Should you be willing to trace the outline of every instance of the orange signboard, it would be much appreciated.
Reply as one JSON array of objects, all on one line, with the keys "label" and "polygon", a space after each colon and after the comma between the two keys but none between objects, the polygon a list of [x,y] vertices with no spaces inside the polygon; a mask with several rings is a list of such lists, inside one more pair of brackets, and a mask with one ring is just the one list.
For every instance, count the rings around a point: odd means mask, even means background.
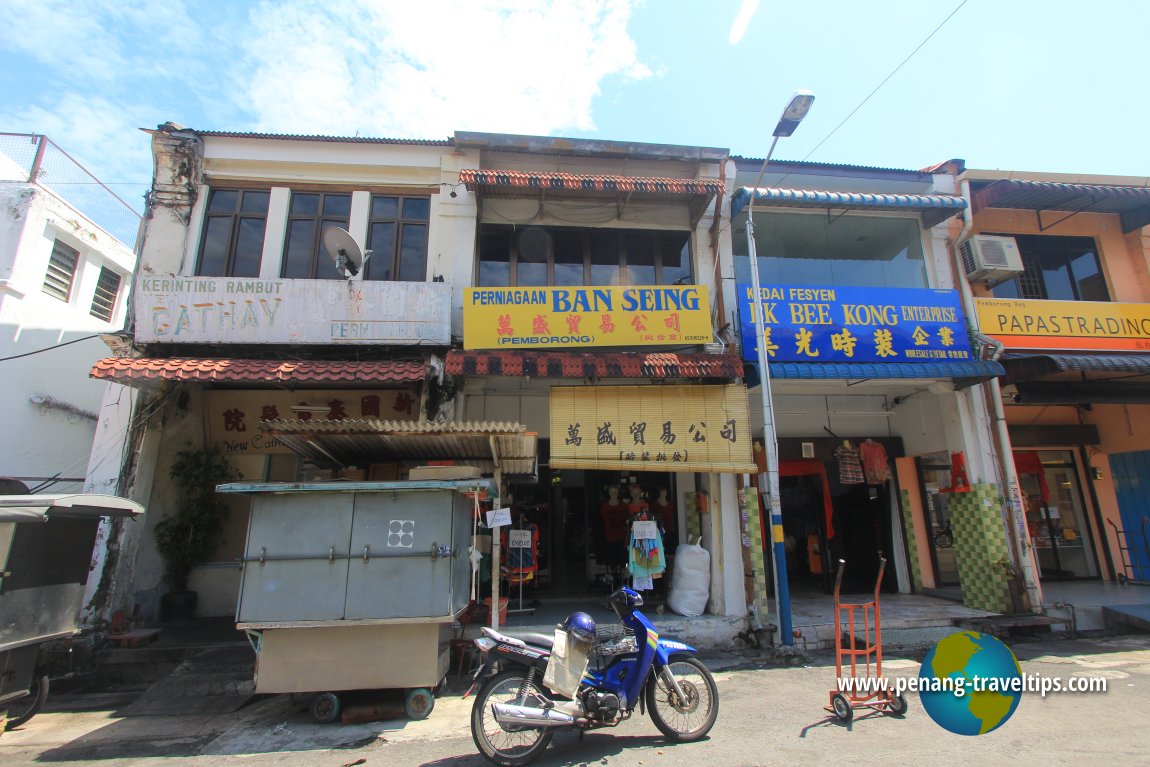
[{"label": "orange signboard", "polygon": [[1009,348],[1143,352],[1150,351],[1150,305],[1131,303],[978,298],[976,302],[980,332],[1000,341]]}]

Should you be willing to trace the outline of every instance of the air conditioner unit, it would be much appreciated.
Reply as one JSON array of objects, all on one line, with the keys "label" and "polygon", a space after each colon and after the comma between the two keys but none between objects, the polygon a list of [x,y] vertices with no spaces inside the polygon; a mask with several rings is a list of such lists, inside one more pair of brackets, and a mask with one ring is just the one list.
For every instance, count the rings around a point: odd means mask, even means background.
[{"label": "air conditioner unit", "polygon": [[976,235],[963,242],[960,247],[960,253],[967,278],[971,281],[988,282],[995,282],[1010,278],[1024,271],[1021,255],[1014,237]]}]

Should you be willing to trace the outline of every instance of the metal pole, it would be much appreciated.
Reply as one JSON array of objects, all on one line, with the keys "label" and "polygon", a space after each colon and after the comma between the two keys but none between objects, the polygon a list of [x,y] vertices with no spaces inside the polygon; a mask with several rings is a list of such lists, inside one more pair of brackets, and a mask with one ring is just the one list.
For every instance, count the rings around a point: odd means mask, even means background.
[{"label": "metal pole", "polygon": [[777,623],[782,645],[794,646],[791,606],[787,574],[779,488],[778,449],[771,392],[768,352],[766,348],[766,314],[763,306],[757,259],[757,252],[754,235],[753,212],[756,191],[780,137],[775,136],[752,189],[747,210],[746,230],[751,269],[753,304],[751,315],[754,323],[757,314],[756,341],[763,415],[763,441],[766,464],[765,481],[774,557],[774,587],[777,612]]}]

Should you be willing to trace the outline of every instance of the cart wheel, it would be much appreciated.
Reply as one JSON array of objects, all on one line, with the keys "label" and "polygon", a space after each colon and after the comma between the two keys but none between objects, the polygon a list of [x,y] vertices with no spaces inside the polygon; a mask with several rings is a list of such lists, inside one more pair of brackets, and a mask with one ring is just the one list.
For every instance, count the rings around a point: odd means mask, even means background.
[{"label": "cart wheel", "polygon": [[21,726],[26,723],[42,709],[49,691],[49,677],[37,672],[33,679],[29,694],[8,704],[7,721],[5,721],[4,713],[0,712],[0,722],[4,731],[8,731]]},{"label": "cart wheel", "polygon": [[893,696],[888,700],[887,713],[897,716],[902,716],[908,711],[908,704],[904,695],[900,693]]},{"label": "cart wheel", "polygon": [[431,713],[435,704],[435,700],[430,690],[426,688],[416,688],[408,691],[405,700],[404,710],[408,718],[412,720],[421,720],[427,718]]},{"label": "cart wheel", "polygon": [[309,711],[313,719],[320,723],[330,723],[334,721],[339,717],[342,706],[340,699],[336,694],[329,692],[324,692],[315,696],[310,704]]},{"label": "cart wheel", "polygon": [[831,705],[835,715],[841,722],[850,722],[853,718],[853,708],[849,700],[842,693],[836,693],[831,698]]}]

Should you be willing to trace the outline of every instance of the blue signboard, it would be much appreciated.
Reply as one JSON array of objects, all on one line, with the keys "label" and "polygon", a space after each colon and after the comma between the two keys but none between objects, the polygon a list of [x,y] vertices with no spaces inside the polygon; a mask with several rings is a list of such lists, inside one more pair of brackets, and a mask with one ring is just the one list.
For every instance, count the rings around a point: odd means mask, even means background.
[{"label": "blue signboard", "polygon": [[[857,287],[769,286],[762,288],[762,300],[765,310],[769,359],[775,361],[842,362],[917,362],[973,359],[959,296],[955,290]],[[756,336],[751,313],[752,291],[750,285],[738,284],[738,299],[743,358],[749,361],[757,361]]]}]

